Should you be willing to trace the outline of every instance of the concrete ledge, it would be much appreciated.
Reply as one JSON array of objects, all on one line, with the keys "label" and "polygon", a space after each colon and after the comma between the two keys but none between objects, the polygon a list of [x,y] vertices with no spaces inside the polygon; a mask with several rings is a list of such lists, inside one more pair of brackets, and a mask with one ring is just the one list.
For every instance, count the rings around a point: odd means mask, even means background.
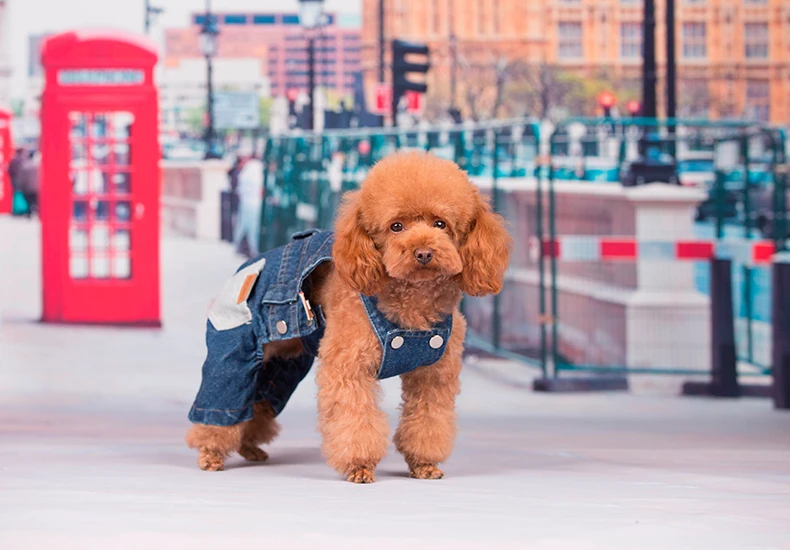
[{"label": "concrete ledge", "polygon": [[163,177],[162,208],[161,216],[163,228],[166,233],[200,239],[219,240],[221,231],[220,224],[220,215],[221,211],[220,192],[228,187],[227,171],[229,167],[227,162],[220,160],[190,161],[172,161],[166,160],[161,162]]},{"label": "concrete ledge", "polygon": [[627,378],[623,376],[592,376],[589,377],[538,378],[533,381],[533,390],[537,392],[567,393],[574,392],[609,391],[627,391],[629,387]]},{"label": "concrete ledge", "polygon": [[773,386],[769,385],[761,385],[753,384],[739,385],[739,395],[723,395],[712,382],[704,382],[690,381],[684,383],[682,387],[681,394],[685,396],[725,397],[733,398],[742,397],[750,397],[771,398],[773,394]]}]

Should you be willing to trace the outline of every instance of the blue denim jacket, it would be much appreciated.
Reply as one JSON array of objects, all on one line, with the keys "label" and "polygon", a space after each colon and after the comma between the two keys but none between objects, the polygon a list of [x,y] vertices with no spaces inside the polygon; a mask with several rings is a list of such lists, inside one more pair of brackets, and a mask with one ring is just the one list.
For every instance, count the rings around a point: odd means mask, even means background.
[{"label": "blue denim jacket", "polygon": [[[309,292],[306,279],[321,263],[330,261],[334,234],[325,231],[312,230],[295,234],[287,245],[269,251],[243,264],[225,286],[211,307],[207,324],[206,342],[208,350],[202,371],[202,382],[188,419],[196,423],[227,426],[252,419],[254,403],[268,401],[277,415],[282,411],[293,392],[311,368],[325,329],[325,320],[320,307],[312,306],[305,297]],[[452,315],[448,316],[429,331],[412,331],[402,329],[385,318],[378,309],[376,298],[359,295],[382,348],[382,359],[378,374],[379,379],[400,375],[419,367],[435,363],[443,356],[452,328]],[[286,359],[277,357],[263,364],[263,347],[266,343],[300,337],[305,351],[300,357]]]}]

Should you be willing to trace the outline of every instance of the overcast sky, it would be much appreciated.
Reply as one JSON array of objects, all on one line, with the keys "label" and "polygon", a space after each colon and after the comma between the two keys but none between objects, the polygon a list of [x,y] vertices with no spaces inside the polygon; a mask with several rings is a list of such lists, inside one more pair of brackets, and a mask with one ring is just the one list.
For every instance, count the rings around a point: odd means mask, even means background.
[{"label": "overcast sky", "polygon": [[[12,96],[20,96],[23,92],[27,71],[28,35],[49,32],[58,32],[78,28],[120,28],[135,32],[142,32],[144,21],[144,0],[7,0],[10,19],[6,26],[10,35],[2,38],[8,42],[14,74],[12,80]],[[152,4],[166,9],[159,18],[163,27],[182,27],[187,25],[191,13],[205,10],[206,0],[151,0]],[[298,11],[298,0],[211,0],[213,11],[226,11],[244,10],[249,12]],[[326,10],[341,13],[361,13],[361,0],[326,0]]]}]

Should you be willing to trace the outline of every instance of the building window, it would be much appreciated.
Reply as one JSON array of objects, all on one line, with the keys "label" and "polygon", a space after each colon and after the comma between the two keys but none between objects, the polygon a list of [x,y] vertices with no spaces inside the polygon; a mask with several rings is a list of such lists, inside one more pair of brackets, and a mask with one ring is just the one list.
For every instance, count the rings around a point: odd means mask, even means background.
[{"label": "building window", "polygon": [[705,2],[705,0],[684,0],[684,3],[689,4],[704,4]]},{"label": "building window", "polygon": [[769,82],[766,80],[748,80],[746,87],[746,117],[760,122],[768,122],[770,118],[770,93]]},{"label": "building window", "polygon": [[242,14],[230,14],[224,16],[224,23],[227,25],[246,25],[247,21],[247,16]]},{"label": "building window", "polygon": [[745,4],[761,5],[765,5],[767,2],[767,0],[744,0]]},{"label": "building window", "polygon": [[264,15],[253,15],[253,24],[258,25],[275,25],[275,15]]},{"label": "building window", "polygon": [[282,24],[285,25],[299,25],[299,16],[297,15],[285,14],[283,15],[282,16]]},{"label": "building window", "polygon": [[636,59],[641,57],[642,53],[642,24],[638,22],[629,22],[627,23],[622,23],[620,36],[621,44],[621,57],[625,59]]},{"label": "building window", "polygon": [[692,23],[683,23],[682,32],[683,58],[696,59],[705,58],[707,54],[706,41],[706,27],[705,23],[696,22]]},{"label": "building window", "polygon": [[433,16],[433,30],[434,34],[441,34],[441,19],[440,4],[441,0],[433,0],[432,4]]},{"label": "building window", "polygon": [[745,49],[745,54],[746,58],[755,59],[764,59],[768,57],[768,27],[767,23],[746,23],[744,35]]},{"label": "building window", "polygon": [[492,0],[493,14],[492,12],[493,26],[493,32],[497,37],[500,33],[500,9],[499,0]]},{"label": "building window", "polygon": [[558,57],[561,59],[575,59],[582,57],[582,26],[581,22],[560,22],[558,25]]},{"label": "building window", "polygon": [[477,5],[477,34],[481,35],[485,34],[485,10],[486,0],[478,0]]}]

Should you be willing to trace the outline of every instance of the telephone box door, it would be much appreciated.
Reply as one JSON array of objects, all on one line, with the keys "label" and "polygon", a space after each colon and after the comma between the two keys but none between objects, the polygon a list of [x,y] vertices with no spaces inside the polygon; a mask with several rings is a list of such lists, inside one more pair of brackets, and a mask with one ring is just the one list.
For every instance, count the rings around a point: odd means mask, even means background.
[{"label": "telephone box door", "polygon": [[67,231],[63,233],[63,244],[68,256],[61,315],[64,319],[106,322],[154,324],[158,316],[158,215],[154,193],[158,193],[159,181],[157,164],[149,161],[157,157],[156,149],[136,136],[136,130],[146,125],[145,105],[129,102],[121,110],[94,108],[65,108],[61,114],[66,120],[68,151],[65,188],[69,189]]}]

